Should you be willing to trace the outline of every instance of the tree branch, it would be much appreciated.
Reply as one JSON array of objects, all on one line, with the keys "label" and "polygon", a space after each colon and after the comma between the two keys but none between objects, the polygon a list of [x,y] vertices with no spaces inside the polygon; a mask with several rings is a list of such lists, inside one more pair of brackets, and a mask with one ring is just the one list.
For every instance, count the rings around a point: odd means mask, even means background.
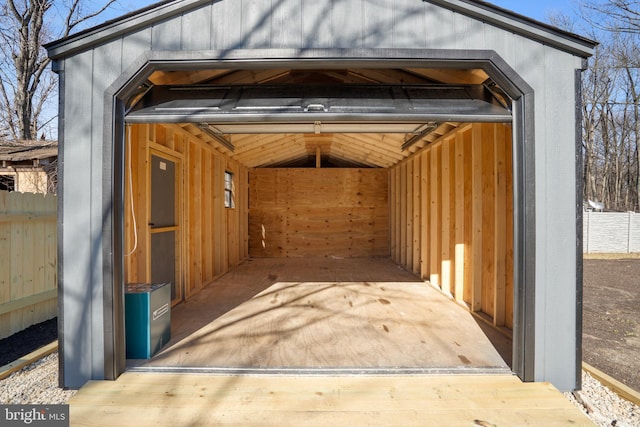
[{"label": "tree branch", "polygon": [[105,4],[98,10],[92,13],[82,16],[77,19],[74,19],[74,15],[78,12],[80,5],[80,0],[74,0],[70,8],[65,21],[66,24],[63,36],[64,37],[68,36],[75,27],[82,23],[94,18],[98,16],[108,9],[112,4],[116,3],[117,0],[110,0]]}]

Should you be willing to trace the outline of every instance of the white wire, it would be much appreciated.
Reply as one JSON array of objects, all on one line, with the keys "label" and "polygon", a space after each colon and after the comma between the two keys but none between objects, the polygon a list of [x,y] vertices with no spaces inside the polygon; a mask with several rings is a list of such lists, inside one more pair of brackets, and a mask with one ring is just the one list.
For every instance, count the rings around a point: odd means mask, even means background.
[{"label": "white wire", "polygon": [[132,144],[131,135],[131,125],[127,125],[127,139],[124,144],[127,144],[127,157],[129,177],[129,189],[131,212],[133,224],[134,238],[134,245],[132,250],[125,256],[128,257],[132,255],[136,251],[138,242],[137,229],[137,224],[135,212],[133,191],[132,178],[132,163],[131,148]]}]

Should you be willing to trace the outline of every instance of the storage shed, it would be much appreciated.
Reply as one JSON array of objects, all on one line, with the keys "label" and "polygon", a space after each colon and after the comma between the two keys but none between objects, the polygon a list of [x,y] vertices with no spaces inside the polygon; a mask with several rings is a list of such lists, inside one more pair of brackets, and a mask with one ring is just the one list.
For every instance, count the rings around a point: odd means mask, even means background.
[{"label": "storage shed", "polygon": [[[61,385],[76,388],[91,379],[116,379],[125,369],[124,289],[126,283],[171,282],[174,308],[188,310],[189,302],[238,266],[251,269],[251,260],[276,259],[306,265],[325,259],[327,271],[337,259],[391,260],[427,287],[436,288],[449,298],[450,311],[464,307],[480,321],[512,338],[510,369],[525,381],[549,381],[563,391],[579,387],[581,356],[581,225],[580,74],[596,43],[477,0],[186,0],[163,2],[46,46],[60,80],[60,315]],[[404,312],[397,311],[391,320],[402,327]],[[393,361],[376,367],[383,371],[394,367]],[[277,281],[278,269],[268,276]]]},{"label": "storage shed", "polygon": [[19,143],[4,141],[0,141],[0,190],[28,193],[56,193],[57,165],[57,159],[58,147],[56,142],[40,141],[23,141]]}]

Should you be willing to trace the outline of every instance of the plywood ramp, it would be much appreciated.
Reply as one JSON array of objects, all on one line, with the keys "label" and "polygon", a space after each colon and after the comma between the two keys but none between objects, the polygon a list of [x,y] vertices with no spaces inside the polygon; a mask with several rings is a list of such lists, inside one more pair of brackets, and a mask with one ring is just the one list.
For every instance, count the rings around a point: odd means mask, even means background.
[{"label": "plywood ramp", "polygon": [[591,422],[558,391],[548,383],[523,383],[514,376],[406,376],[304,377],[266,376],[222,376],[183,374],[126,373],[116,381],[92,381],[85,385],[70,401],[70,418],[72,426],[173,426],[203,426],[224,425],[247,426],[426,426],[593,426]]}]

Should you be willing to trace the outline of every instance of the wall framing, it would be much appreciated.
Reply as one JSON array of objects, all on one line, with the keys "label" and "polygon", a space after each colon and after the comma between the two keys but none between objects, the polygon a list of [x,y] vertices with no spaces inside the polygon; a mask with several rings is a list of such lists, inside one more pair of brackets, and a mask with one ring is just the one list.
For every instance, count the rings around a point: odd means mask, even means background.
[{"label": "wall framing", "polygon": [[[124,208],[125,228],[125,283],[150,283],[150,251],[149,206],[150,201],[149,186],[149,154],[155,152],[180,162],[182,171],[178,174],[176,187],[180,196],[178,220],[180,251],[178,263],[182,292],[181,299],[189,297],[248,257],[248,232],[246,222],[248,207],[247,183],[248,179],[248,170],[175,125],[159,124],[129,125],[127,154],[135,168],[125,169],[125,204]],[[224,171],[233,171],[236,182],[235,209],[224,208]],[[134,235],[133,212],[136,217],[136,231]],[[131,209],[131,194],[133,194],[134,210]]]},{"label": "wall framing", "polygon": [[[408,270],[418,273],[441,291],[493,325],[506,331],[513,329],[514,278],[513,273],[513,242],[512,143],[512,126],[503,124],[466,124],[450,132],[390,170],[390,188],[401,189],[390,194],[391,217],[399,219],[391,223],[392,259]],[[402,238],[405,230],[414,238]],[[403,255],[409,253],[417,255],[410,257]]]}]

